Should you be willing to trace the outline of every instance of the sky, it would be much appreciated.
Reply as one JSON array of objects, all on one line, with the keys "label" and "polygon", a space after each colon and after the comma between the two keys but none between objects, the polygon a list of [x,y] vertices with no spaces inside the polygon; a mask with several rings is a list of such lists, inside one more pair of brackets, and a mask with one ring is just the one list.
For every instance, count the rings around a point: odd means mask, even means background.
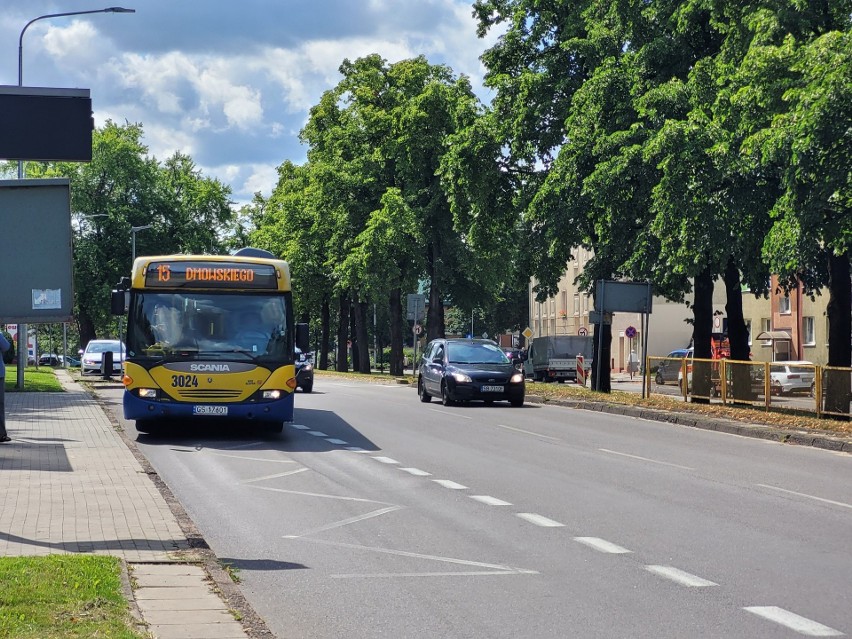
[{"label": "sky", "polygon": [[286,160],[303,163],[308,149],[297,139],[313,105],[342,79],[338,71],[341,61],[377,53],[390,63],[424,54],[431,64],[446,64],[458,75],[467,75],[481,101],[489,103],[492,95],[482,84],[484,69],[479,57],[496,39],[494,34],[478,39],[470,0],[105,0],[0,0],[0,85],[18,85],[18,43],[21,32],[30,20],[47,14],[94,10],[114,6],[136,9],[134,14],[102,13],[41,19],[28,26],[23,37],[23,86],[87,89],[91,92],[95,124],[100,128],[106,121],[140,123],[150,155],[162,161],[177,151],[190,155],[204,176],[217,178],[231,187],[235,204],[248,203],[256,192],[269,196],[277,181],[276,167]]}]

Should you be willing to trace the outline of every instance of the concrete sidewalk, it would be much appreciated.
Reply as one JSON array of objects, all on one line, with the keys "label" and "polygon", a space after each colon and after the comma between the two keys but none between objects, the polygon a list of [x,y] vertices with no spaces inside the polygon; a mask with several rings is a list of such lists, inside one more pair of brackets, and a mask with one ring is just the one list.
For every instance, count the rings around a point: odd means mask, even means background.
[{"label": "concrete sidewalk", "polygon": [[55,373],[67,392],[6,393],[7,429],[12,441],[0,447],[0,556],[88,553],[117,556],[124,560],[135,587],[127,590],[133,612],[142,619],[153,638],[241,639],[250,636],[229,611],[205,565],[203,554],[193,546],[165,498],[92,395],[60,368]]}]

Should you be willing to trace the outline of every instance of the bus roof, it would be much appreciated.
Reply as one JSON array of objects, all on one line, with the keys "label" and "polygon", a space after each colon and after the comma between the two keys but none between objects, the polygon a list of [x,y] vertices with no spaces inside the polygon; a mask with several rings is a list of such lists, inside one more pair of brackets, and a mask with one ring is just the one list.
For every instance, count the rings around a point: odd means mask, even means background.
[{"label": "bus roof", "polygon": [[131,274],[131,285],[133,289],[169,290],[181,289],[254,291],[291,291],[291,280],[288,262],[281,260],[256,257],[229,255],[199,255],[175,254],[136,257]]}]

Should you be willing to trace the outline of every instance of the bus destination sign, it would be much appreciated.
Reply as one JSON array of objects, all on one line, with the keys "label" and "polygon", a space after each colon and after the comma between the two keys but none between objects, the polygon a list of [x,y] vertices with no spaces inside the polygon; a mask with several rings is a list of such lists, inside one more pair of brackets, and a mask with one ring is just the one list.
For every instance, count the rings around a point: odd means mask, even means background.
[{"label": "bus destination sign", "polygon": [[271,265],[242,263],[238,262],[201,262],[162,261],[149,263],[145,275],[145,286],[151,288],[188,288],[276,290],[278,285],[276,269]]}]

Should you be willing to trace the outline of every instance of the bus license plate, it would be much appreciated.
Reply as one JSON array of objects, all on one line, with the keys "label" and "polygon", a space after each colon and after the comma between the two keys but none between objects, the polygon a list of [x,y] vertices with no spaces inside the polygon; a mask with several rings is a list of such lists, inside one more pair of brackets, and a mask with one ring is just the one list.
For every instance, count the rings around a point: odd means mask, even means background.
[{"label": "bus license plate", "polygon": [[213,406],[197,405],[193,407],[193,415],[212,416],[224,416],[228,415],[228,406]]},{"label": "bus license plate", "polygon": [[480,388],[482,392],[504,392],[504,386],[484,385]]}]

